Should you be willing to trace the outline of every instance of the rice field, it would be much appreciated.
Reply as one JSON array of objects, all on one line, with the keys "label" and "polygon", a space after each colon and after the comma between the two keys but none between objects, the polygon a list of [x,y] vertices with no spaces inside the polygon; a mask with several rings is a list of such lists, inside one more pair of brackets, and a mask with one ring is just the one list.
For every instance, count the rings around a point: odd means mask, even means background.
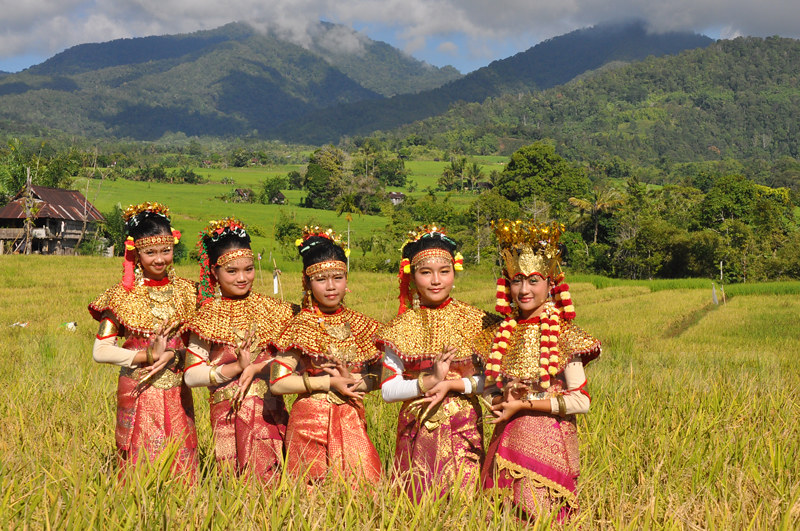
[{"label": "rice field", "polygon": [[[580,514],[567,527],[571,529],[796,529],[800,524],[800,409],[800,374],[795,359],[800,337],[800,300],[795,287],[739,289],[723,306],[711,303],[710,285],[659,287],[623,282],[602,283],[577,276],[571,284],[580,325],[604,341],[604,354],[587,368],[592,404],[589,414],[579,419],[582,471],[579,483]],[[5,362],[0,373],[0,523],[3,528],[93,528],[136,529],[201,527],[215,529],[522,529],[501,502],[478,493],[452,491],[448,497],[411,504],[389,481],[355,490],[334,481],[310,488],[286,478],[268,488],[248,480],[218,476],[212,457],[206,390],[194,390],[202,469],[198,483],[192,486],[170,477],[168,459],[138,470],[124,483],[116,476],[114,437],[116,370],[91,361],[91,346],[96,328],[86,309],[87,302],[120,278],[120,260],[88,257],[0,256],[0,348]],[[347,304],[377,318],[388,320],[396,310],[396,279],[390,275],[353,272]],[[368,430],[385,464],[393,457],[397,405],[385,405],[377,395],[367,401]],[[493,306],[494,287],[491,273],[467,270],[457,279],[454,297],[489,309]],[[284,296],[296,301],[300,297],[299,277],[288,273],[283,277]],[[256,290],[271,294],[271,275],[264,271]],[[179,266],[179,273],[193,279],[195,266]],[[71,333],[64,324],[77,321],[77,330]],[[550,523],[542,520],[533,527],[548,528]]]}]

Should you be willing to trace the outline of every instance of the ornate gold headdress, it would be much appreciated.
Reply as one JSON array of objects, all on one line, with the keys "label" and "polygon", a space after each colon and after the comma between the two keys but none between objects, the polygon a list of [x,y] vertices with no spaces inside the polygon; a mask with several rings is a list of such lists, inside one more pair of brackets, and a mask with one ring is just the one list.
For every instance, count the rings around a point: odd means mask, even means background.
[{"label": "ornate gold headdress", "polygon": [[556,276],[561,262],[561,252],[558,245],[559,239],[564,230],[564,226],[556,222],[548,223],[538,223],[534,221],[508,220],[499,220],[492,223],[501,248],[500,252],[508,278],[512,279],[519,274],[526,276],[538,274],[544,278],[552,278]]}]

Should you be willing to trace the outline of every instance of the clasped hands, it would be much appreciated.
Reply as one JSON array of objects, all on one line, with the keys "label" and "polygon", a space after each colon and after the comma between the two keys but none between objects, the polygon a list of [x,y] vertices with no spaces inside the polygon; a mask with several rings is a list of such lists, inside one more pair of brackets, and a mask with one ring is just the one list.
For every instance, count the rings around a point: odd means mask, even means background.
[{"label": "clasped hands", "polygon": [[526,402],[522,399],[529,394],[530,390],[529,386],[521,382],[519,378],[514,378],[504,385],[502,395],[497,395],[493,400],[490,411],[494,417],[489,423],[496,424],[510,420],[516,414],[524,408]]}]

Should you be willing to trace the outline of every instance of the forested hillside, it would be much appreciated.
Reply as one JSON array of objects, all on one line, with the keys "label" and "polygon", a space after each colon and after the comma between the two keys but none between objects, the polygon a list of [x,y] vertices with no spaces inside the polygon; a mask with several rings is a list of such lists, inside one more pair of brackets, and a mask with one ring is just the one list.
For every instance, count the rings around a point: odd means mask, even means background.
[{"label": "forested hillside", "polygon": [[[116,40],[107,43],[78,45],[18,74],[5,75],[0,83],[0,118],[7,120],[7,130],[17,131],[29,124],[86,136],[108,136],[156,139],[168,132],[215,136],[263,135],[280,124],[326,106],[369,99],[406,90],[415,92],[460,76],[454,69],[436,69],[384,44],[377,43],[342,26],[320,25],[311,51],[271,33],[261,33],[244,24],[230,24],[215,30],[178,35]],[[345,35],[358,47],[337,51],[329,38],[333,31]],[[391,70],[395,83],[388,81]]]},{"label": "forested hillside", "polygon": [[377,130],[386,130],[443,113],[456,102],[482,102],[488,98],[509,95],[527,94],[563,84],[585,73],[609,64],[618,64],[666,54],[675,54],[683,50],[707,46],[713,41],[705,36],[682,32],[659,34],[649,34],[641,21],[621,24],[603,25],[579,30],[548,40],[509,58],[493,62],[489,65],[441,87],[415,95],[406,94],[383,100],[373,100],[341,105],[314,112],[300,119],[285,123],[277,132],[280,138],[313,143],[335,142],[341,135],[368,134]]},{"label": "forested hillside", "polygon": [[661,163],[760,157],[775,158],[786,155],[796,158],[800,152],[799,124],[796,117],[800,115],[800,40],[777,38],[743,38],[718,42],[707,48],[684,52],[676,56],[648,59],[642,62],[598,72],[568,84],[538,93],[497,97],[482,104],[462,104],[444,115],[402,128],[396,135],[401,138],[411,137],[445,148],[468,152],[510,152],[518,147],[539,139],[554,139],[561,153],[575,160],[597,160],[611,155],[644,163]]}]

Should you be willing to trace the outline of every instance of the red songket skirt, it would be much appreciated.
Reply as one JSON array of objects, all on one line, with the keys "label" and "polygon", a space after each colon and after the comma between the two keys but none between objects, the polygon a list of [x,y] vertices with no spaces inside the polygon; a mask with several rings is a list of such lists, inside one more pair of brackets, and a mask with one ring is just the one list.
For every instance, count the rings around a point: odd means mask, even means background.
[{"label": "red songket skirt", "polygon": [[[177,445],[177,450],[173,463],[173,471],[177,473],[185,472],[194,476],[198,465],[197,454],[197,438],[195,429],[193,401],[191,390],[182,383],[166,390],[150,384],[139,386],[138,380],[120,373],[117,390],[117,417],[115,435],[120,461],[120,467],[124,469],[137,463],[142,456],[146,455],[151,462],[156,459],[171,445]],[[129,336],[122,347],[133,350],[141,350],[147,348],[149,339],[137,336]],[[182,348],[182,343],[176,339],[167,348]]]},{"label": "red songket skirt", "polygon": [[[214,438],[216,460],[221,469],[233,470],[236,474],[251,473],[263,481],[270,481],[279,477],[283,458],[284,439],[286,430],[287,414],[282,397],[275,397],[268,394],[263,397],[259,396],[250,396],[245,398],[238,410],[233,411],[230,400],[223,400],[210,406],[211,425]],[[236,380],[217,390],[230,386],[237,386]]]},{"label": "red songket skirt", "polygon": [[543,413],[527,412],[518,414],[506,423],[497,425],[487,455],[487,461],[482,474],[484,488],[510,489],[514,504],[528,519],[552,514],[558,522],[563,522],[578,509],[576,490],[579,467],[578,439],[574,416],[563,419]]},{"label": "red songket skirt", "polygon": [[351,481],[377,482],[382,477],[380,457],[367,434],[364,407],[361,401],[349,401],[343,404],[333,404],[326,399],[301,395],[293,404],[287,430],[287,470],[294,475],[303,477],[312,481],[323,479],[331,473]]},{"label": "red songket skirt", "polygon": [[[436,426],[426,427],[425,423],[420,423],[416,415],[408,409],[414,401],[405,401],[401,409],[398,424],[396,451],[394,462],[394,475],[403,484],[410,498],[419,501],[424,492],[434,489],[439,496],[460,480],[460,487],[470,489],[477,483],[484,458],[481,409],[476,398],[459,395],[448,395],[438,407],[445,412],[445,418]],[[427,419],[434,418],[437,412],[433,412]]]}]

